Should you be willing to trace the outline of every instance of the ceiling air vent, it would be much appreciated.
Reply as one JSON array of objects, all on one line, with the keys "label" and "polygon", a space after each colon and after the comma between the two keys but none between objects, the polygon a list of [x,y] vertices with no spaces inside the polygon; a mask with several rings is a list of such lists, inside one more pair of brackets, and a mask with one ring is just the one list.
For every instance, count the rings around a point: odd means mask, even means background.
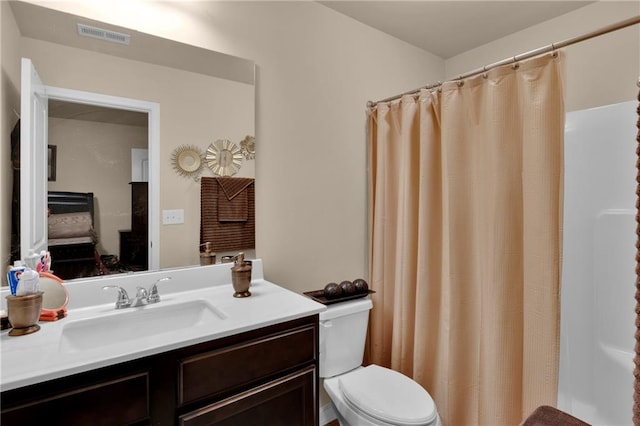
[{"label": "ceiling air vent", "polygon": [[128,45],[130,44],[130,35],[100,28],[78,23],[77,26],[79,35],[84,36],[90,37],[107,41]]}]

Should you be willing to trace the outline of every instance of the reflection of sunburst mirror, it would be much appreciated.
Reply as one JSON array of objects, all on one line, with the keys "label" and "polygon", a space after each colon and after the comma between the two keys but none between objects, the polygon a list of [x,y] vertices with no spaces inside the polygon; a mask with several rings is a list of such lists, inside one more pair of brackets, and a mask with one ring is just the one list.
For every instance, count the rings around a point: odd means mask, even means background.
[{"label": "reflection of sunburst mirror", "polygon": [[255,137],[248,135],[240,142],[240,147],[243,154],[246,159],[250,160],[255,158]]},{"label": "reflection of sunburst mirror", "polygon": [[181,145],[173,151],[171,159],[172,165],[178,174],[185,177],[192,177],[196,178],[200,174],[203,167],[203,155],[198,147],[190,145]]},{"label": "reflection of sunburst mirror", "polygon": [[239,147],[234,143],[226,139],[220,139],[222,140],[217,140],[208,147],[205,158],[207,165],[215,175],[222,176],[231,176],[237,173],[241,166],[242,158],[243,156]]}]

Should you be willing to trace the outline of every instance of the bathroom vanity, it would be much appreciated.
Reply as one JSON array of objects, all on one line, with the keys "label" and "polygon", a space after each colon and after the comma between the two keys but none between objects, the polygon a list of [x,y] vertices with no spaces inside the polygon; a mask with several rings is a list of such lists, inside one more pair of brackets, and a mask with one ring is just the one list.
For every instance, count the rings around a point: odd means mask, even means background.
[{"label": "bathroom vanity", "polygon": [[[325,309],[322,305],[262,279],[262,266],[259,260],[253,262],[252,297],[234,299],[228,264],[199,267],[73,282],[67,285],[70,295],[68,318],[51,323],[41,323],[42,330],[29,336],[11,337],[2,332],[2,369],[1,420],[3,425],[23,424],[110,425],[122,424],[187,425],[317,425],[318,418],[318,313]],[[103,285],[119,285],[134,295],[136,286],[146,287],[166,275],[173,279],[159,283],[161,300],[158,304],[114,310],[115,292],[103,291]],[[87,300],[94,289],[100,304],[90,304]],[[106,294],[111,301],[103,304]]]}]

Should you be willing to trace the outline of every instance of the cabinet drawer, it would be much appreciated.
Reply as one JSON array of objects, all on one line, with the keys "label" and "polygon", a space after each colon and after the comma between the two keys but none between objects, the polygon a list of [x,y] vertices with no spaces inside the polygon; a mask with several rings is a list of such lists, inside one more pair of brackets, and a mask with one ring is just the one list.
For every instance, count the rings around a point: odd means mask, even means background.
[{"label": "cabinet drawer", "polygon": [[315,367],[311,366],[303,370],[272,381],[221,401],[191,412],[179,417],[179,426],[244,426],[249,425],[258,426],[315,426],[318,420],[315,407],[316,373]]},{"label": "cabinet drawer", "polygon": [[244,387],[264,380],[276,374],[306,365],[315,361],[317,334],[316,327],[309,325],[283,333],[269,335],[239,344],[182,359],[179,361],[178,382],[178,404],[183,405],[205,398],[236,391]]},{"label": "cabinet drawer", "polygon": [[146,372],[79,388],[47,398],[43,398],[15,407],[2,410],[2,424],[7,426],[14,425],[34,425],[38,424],[57,425],[123,425],[136,423],[150,418],[148,388],[149,378]]}]

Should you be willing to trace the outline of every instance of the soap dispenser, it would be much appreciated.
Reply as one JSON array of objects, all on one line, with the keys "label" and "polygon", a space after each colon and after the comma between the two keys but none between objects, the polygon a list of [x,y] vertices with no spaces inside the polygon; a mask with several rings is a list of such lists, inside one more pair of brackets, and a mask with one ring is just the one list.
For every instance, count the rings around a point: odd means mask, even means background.
[{"label": "soap dispenser", "polygon": [[200,247],[204,246],[204,252],[200,252],[200,265],[202,266],[207,265],[211,265],[216,263],[216,253],[213,251],[211,242],[206,242],[200,245]]},{"label": "soap dispenser", "polygon": [[239,298],[247,297],[251,296],[249,289],[251,281],[252,265],[244,260],[244,253],[241,252],[234,257],[235,261],[234,265],[231,269],[232,277],[232,282],[235,293],[233,295],[234,297]]}]

